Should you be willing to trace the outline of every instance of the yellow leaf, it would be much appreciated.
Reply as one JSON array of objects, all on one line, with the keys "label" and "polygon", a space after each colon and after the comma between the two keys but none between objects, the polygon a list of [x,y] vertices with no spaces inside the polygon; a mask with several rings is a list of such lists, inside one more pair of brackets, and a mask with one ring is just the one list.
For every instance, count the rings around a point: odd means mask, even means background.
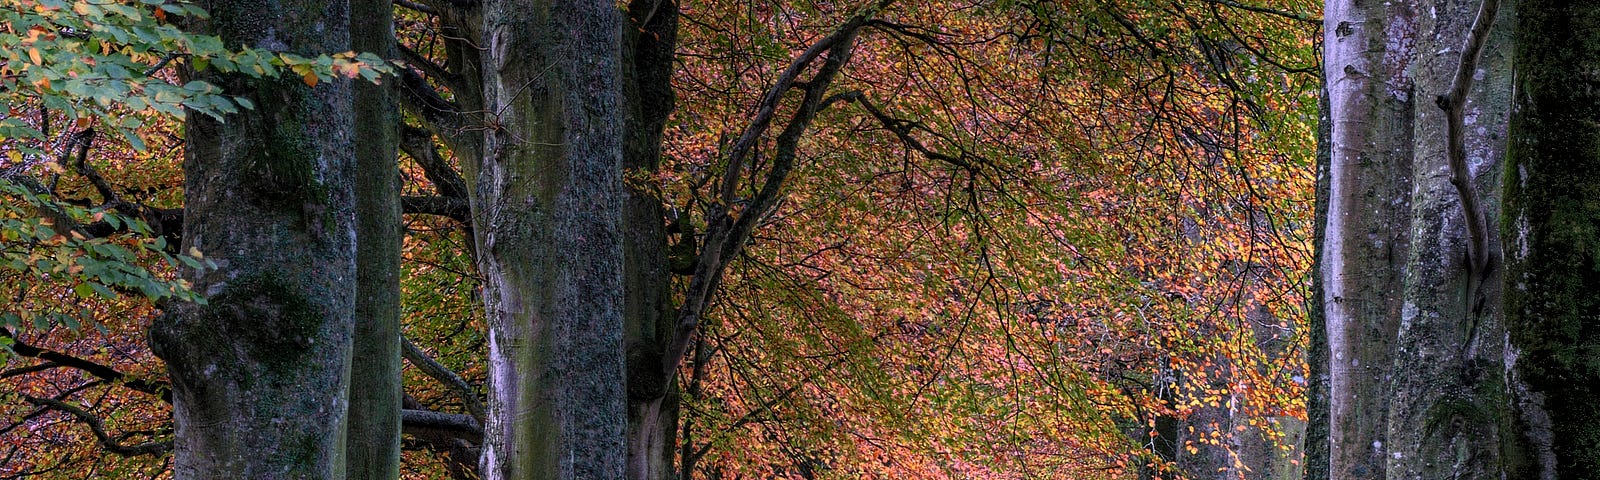
[{"label": "yellow leaf", "polygon": [[42,59],[38,49],[34,48],[29,48],[28,53],[29,58],[34,64],[38,65],[42,65]]}]

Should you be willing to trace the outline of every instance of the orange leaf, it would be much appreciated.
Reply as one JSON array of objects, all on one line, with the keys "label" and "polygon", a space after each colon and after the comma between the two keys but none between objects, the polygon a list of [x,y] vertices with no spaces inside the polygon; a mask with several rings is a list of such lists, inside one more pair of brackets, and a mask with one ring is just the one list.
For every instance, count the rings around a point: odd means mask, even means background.
[{"label": "orange leaf", "polygon": [[319,80],[315,74],[310,72],[305,72],[302,77],[303,80],[308,86],[315,87],[319,81]]}]

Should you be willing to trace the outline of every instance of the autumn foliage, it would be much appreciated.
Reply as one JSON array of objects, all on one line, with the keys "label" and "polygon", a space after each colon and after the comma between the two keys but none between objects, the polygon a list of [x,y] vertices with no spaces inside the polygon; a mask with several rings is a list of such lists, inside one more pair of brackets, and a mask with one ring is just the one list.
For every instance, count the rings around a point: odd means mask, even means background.
[{"label": "autumn foliage", "polygon": [[[1304,404],[1305,301],[1311,244],[1318,5],[1296,0],[1253,6],[1226,0],[1111,2],[952,1],[899,3],[870,24],[807,137],[781,202],[732,265],[678,378],[682,404],[678,461],[685,474],[707,478],[1167,478],[1293,469]],[[0,267],[4,314],[71,312],[37,322],[6,322],[0,393],[0,478],[160,477],[172,430],[162,395],[163,367],[149,352],[142,334],[160,305],[134,290],[85,295],[77,271],[46,272]],[[11,107],[0,123],[39,134],[4,136],[0,180],[30,179],[45,198],[86,209],[81,224],[104,211],[159,224],[154,213],[181,207],[182,133],[159,102],[137,105],[111,100],[82,115],[53,103],[60,81],[27,73],[41,67],[60,69],[81,51],[57,44],[44,62],[23,39],[61,31],[0,27],[0,91]],[[628,183],[660,189],[671,244],[691,249],[704,229],[712,179],[724,174],[718,152],[739,133],[763,91],[792,58],[854,11],[855,4],[807,0],[792,4],[713,2],[681,4],[675,110],[668,127],[660,174],[622,173]],[[403,285],[406,338],[481,393],[486,349],[467,225],[445,215],[407,215]],[[472,475],[472,446],[413,436],[405,443],[407,479]],[[164,232],[119,229],[103,236],[140,253],[123,261],[168,280],[180,255],[154,243]],[[412,148],[400,159],[408,196],[434,195],[453,186],[426,174],[425,162],[457,163],[450,151],[422,133],[429,156]],[[438,18],[401,3],[397,25],[402,46],[424,59],[442,55]],[[410,366],[405,391],[416,408],[469,414],[459,393]],[[277,66],[312,83],[372,73],[353,55],[324,62],[278,59]],[[64,244],[70,233],[25,239],[7,222],[0,247],[8,257]],[[0,221],[35,221],[42,211],[8,190]],[[161,62],[198,69],[195,59],[134,51],[125,60],[161,71]],[[111,132],[110,121],[129,133],[86,140],[87,153],[68,151],[86,128]],[[1,0],[5,12],[28,12],[50,2]],[[112,3],[143,12],[162,12],[170,3]],[[159,73],[158,85],[181,85],[174,74]]]}]

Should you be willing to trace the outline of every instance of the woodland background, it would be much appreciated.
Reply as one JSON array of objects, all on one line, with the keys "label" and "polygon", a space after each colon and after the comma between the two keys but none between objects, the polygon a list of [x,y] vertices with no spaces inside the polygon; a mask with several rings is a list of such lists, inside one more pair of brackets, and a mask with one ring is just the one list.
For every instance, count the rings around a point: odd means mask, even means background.
[{"label": "woodland background", "polygon": [[[1363,437],[1338,421],[1342,368],[1328,368],[1329,346],[1378,344],[1397,359],[1399,303],[1378,310],[1377,342],[1339,341],[1343,314],[1326,308],[1315,264],[1322,238],[1374,238],[1391,265],[1410,259],[1446,264],[1446,278],[1479,278],[1485,267],[1450,264],[1467,246],[1447,232],[1430,248],[1406,227],[1343,231],[1328,226],[1326,210],[1368,200],[1404,222],[1411,201],[1345,191],[1342,169],[1407,164],[1345,160],[1350,145],[1386,146],[1336,130],[1343,100],[1392,99],[1391,112],[1441,127],[1405,140],[1446,148],[1440,111],[1408,82],[1428,76],[1397,57],[1466,41],[1478,4],[1344,6],[1297,1],[1174,0],[853,2],[639,2],[586,6],[620,12],[625,76],[626,135],[659,135],[624,153],[617,198],[648,204],[646,229],[661,248],[649,262],[630,256],[621,271],[658,261],[661,316],[705,302],[687,336],[652,333],[657,357],[681,339],[684,355],[660,382],[666,436],[650,478],[1383,478],[1384,440],[1421,429],[1426,446],[1441,424],[1474,420],[1476,398],[1391,384],[1360,391],[1359,399],[1381,398],[1380,424],[1392,393],[1420,391],[1432,420]],[[322,124],[353,118],[333,136],[385,129],[397,182],[355,192],[392,192],[397,230],[394,310],[403,338],[391,351],[399,369],[399,475],[403,478],[477,478],[498,465],[479,456],[508,403],[491,392],[493,311],[506,300],[490,243],[491,181],[501,144],[543,145],[524,103],[493,104],[495,87],[511,97],[590,58],[551,54],[548,67],[495,65],[489,34],[514,3],[443,0],[352,3],[345,44],[318,30],[285,46],[269,32],[316,28],[316,5],[245,2],[0,0],[0,187],[0,294],[9,300],[0,319],[0,478],[166,478],[174,475],[174,448],[185,448],[172,406],[207,390],[172,378],[146,332],[192,339],[162,315],[191,315],[223,287],[206,273],[238,267],[240,255],[280,255],[269,241],[234,254],[197,248],[196,205],[196,182],[230,175],[265,178],[257,223],[276,203],[326,194],[303,186],[338,182],[243,161],[235,170],[194,168],[254,147],[230,144],[195,154],[208,138],[315,138]],[[1494,31],[1470,117],[1505,119],[1509,73],[1509,28]],[[1352,26],[1386,48],[1362,67],[1324,67],[1325,42],[1345,40]],[[1507,356],[1474,340],[1508,336],[1498,298],[1466,334],[1464,358]],[[1363,83],[1381,94],[1327,94],[1323,77],[1376,78],[1375,64],[1404,79]],[[1359,176],[1402,182],[1386,191],[1404,198],[1426,167]],[[736,216],[749,235],[717,250],[720,220]],[[264,34],[237,23],[255,8],[276,25]],[[1472,143],[1478,173],[1489,171],[1500,151]],[[1509,414],[1493,414],[1497,440],[1519,430]],[[477,79],[482,73],[531,79],[519,89]],[[1467,389],[1513,369],[1455,377]],[[347,95],[302,112],[298,100]],[[1430,31],[1412,24],[1425,10],[1439,23]],[[1547,437],[1526,458],[1553,458]],[[1428,306],[1407,296],[1407,322]],[[340,175],[377,176],[365,162]],[[1432,78],[1451,79],[1454,56]],[[1368,295],[1402,297],[1380,284]],[[273,348],[309,347],[274,337]]]}]

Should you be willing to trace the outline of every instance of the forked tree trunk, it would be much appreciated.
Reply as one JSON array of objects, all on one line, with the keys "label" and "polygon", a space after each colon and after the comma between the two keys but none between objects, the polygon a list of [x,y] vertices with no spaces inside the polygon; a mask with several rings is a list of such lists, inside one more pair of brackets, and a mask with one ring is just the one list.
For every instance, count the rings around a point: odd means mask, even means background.
[{"label": "forked tree trunk", "polygon": [[613,479],[624,477],[626,423],[623,341],[622,130],[622,14],[612,0],[492,0],[483,3],[482,56],[484,153],[468,162],[467,176],[473,180],[472,207],[480,273],[486,278],[483,295],[489,326],[489,404],[481,472],[488,479]]},{"label": "forked tree trunk", "polygon": [[[187,119],[184,249],[197,248],[220,268],[186,274],[209,304],[175,306],[151,328],[151,343],[156,354],[167,362],[172,381],[176,432],[175,479],[263,478],[312,479],[342,478],[345,474],[345,437],[351,330],[355,301],[355,240],[350,82],[333,80],[309,87],[299,78],[255,79],[232,75],[207,78],[233,94],[249,97],[256,109],[226,116],[225,123],[194,113]],[[219,36],[230,46],[311,56],[349,50],[346,1],[282,2],[251,0],[202,1],[212,18],[199,28]]]}]

